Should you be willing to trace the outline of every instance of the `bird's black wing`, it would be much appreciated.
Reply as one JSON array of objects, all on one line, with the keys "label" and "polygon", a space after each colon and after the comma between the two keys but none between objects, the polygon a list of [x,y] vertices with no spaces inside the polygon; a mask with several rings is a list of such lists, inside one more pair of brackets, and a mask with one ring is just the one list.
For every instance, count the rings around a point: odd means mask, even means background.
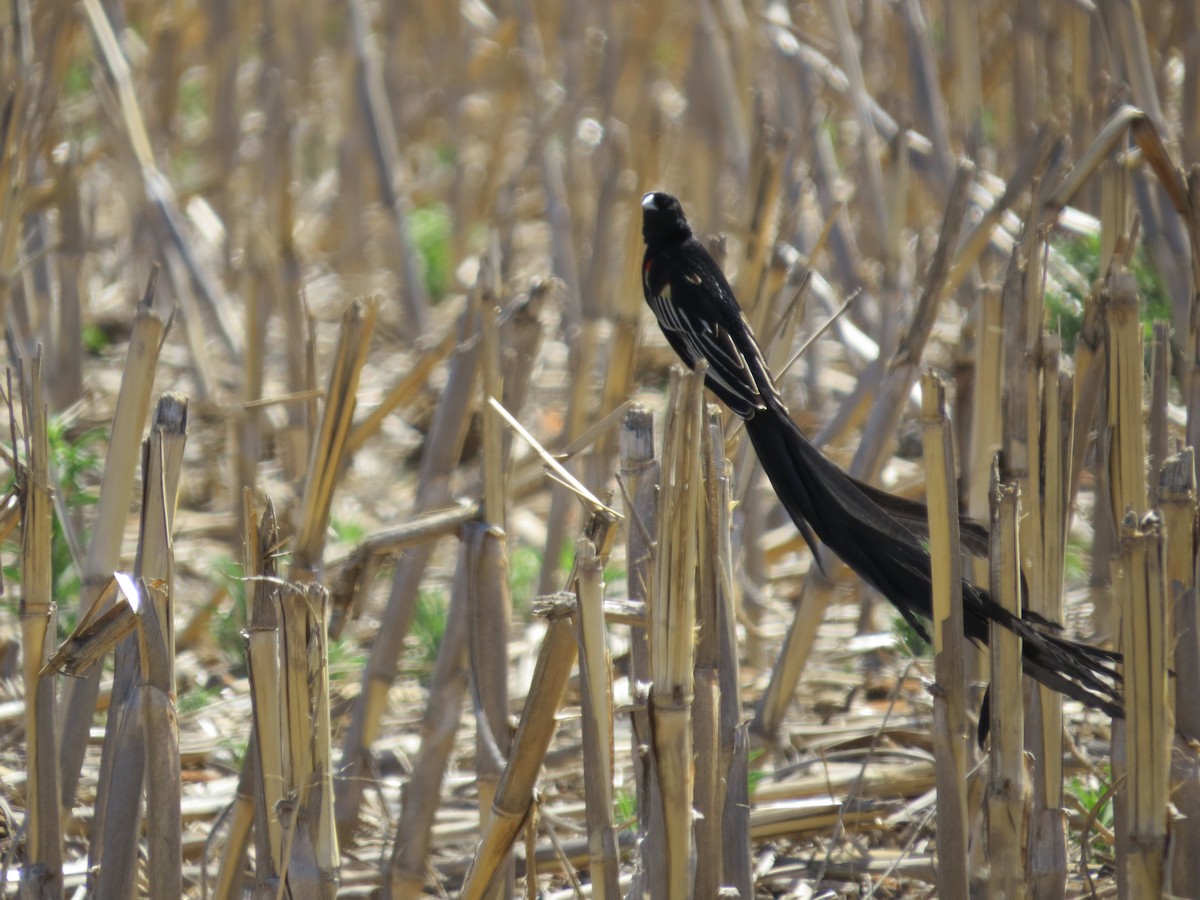
[{"label": "bird's black wing", "polygon": [[[768,378],[764,385],[759,383],[766,366],[754,357],[756,345],[748,349],[737,337],[748,328],[724,278],[714,264],[705,267],[707,253],[691,238],[694,247],[681,246],[672,253],[656,254],[648,250],[643,265],[643,286],[645,298],[667,340],[692,370],[702,358],[709,364],[705,382],[736,415],[746,419],[767,406],[762,387],[775,391]],[[733,323],[726,321],[731,314],[735,317]]]}]

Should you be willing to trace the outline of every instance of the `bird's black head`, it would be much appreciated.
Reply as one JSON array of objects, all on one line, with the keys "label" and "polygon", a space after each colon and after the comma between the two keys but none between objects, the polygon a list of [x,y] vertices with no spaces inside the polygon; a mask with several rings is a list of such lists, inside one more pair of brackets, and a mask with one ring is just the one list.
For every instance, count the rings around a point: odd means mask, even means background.
[{"label": "bird's black head", "polygon": [[642,236],[648,246],[655,246],[663,243],[683,241],[693,234],[677,198],[664,192],[649,192],[642,197],[643,219]]}]

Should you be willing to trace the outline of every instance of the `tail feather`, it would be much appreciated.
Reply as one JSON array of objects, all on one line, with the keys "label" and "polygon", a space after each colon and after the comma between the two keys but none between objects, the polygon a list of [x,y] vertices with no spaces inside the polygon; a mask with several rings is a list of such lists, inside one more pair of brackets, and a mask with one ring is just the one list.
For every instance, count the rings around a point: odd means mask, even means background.
[{"label": "tail feather", "polygon": [[[929,634],[919,619],[932,618],[931,559],[916,535],[928,532],[919,519],[920,504],[897,499],[850,477],[819,451],[781,409],[768,408],[748,419],[745,427],[762,465],[784,508],[815,552],[814,534],[863,579],[882,593],[924,638]],[[1121,656],[1047,634],[1037,618],[1017,617],[992,600],[986,591],[963,580],[964,626],[966,635],[981,644],[989,642],[989,623],[994,621],[1022,637],[1025,671],[1045,686],[1113,716],[1121,716],[1120,676],[1115,666]],[[971,530],[965,543],[975,552],[980,545],[980,535]]]},{"label": "tail feather", "polygon": [[[928,514],[924,503],[898,496],[843,473],[866,497],[919,538],[928,538]],[[965,548],[975,556],[986,557],[989,551],[989,530],[965,514],[959,518],[960,538]]]}]

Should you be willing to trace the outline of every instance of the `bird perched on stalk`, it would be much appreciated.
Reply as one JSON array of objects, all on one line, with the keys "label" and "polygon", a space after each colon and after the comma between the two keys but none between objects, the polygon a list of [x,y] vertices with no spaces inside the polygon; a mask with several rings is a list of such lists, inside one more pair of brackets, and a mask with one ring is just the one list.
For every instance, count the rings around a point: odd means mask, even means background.
[{"label": "bird perched on stalk", "polygon": [[[642,266],[643,294],[669,344],[690,369],[706,359],[706,386],[742,421],[760,462],[779,499],[815,555],[819,541],[888,599],[920,636],[930,639],[924,621],[932,617],[931,559],[920,538],[928,532],[925,507],[854,479],[822,454],[791,419],[759,345],[721,269],[693,233],[678,200],[665,192],[650,192],[642,198],[645,251]],[[1026,673],[1050,688],[1114,716],[1122,716],[1117,654],[1071,641],[1052,633],[1054,626],[1028,612],[1018,618],[991,599],[987,591],[963,579],[964,634],[981,645],[988,643],[990,622],[997,623],[1023,638],[1023,662]],[[970,521],[963,528],[964,545],[979,556],[987,553],[987,532]]]}]

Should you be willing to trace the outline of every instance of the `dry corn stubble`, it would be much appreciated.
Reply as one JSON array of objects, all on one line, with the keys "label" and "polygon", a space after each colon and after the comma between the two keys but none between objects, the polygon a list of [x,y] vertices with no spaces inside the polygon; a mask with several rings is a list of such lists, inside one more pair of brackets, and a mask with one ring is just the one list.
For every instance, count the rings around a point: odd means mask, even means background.
[{"label": "dry corn stubble", "polygon": [[[12,365],[41,347],[49,417],[45,494],[3,508],[27,549],[4,579],[30,608],[0,612],[0,761],[7,803],[27,835],[0,867],[24,866],[22,892],[82,885],[87,856],[117,851],[98,745],[87,738],[104,703],[134,740],[146,714],[169,718],[170,698],[148,688],[131,713],[125,686],[144,677],[125,655],[119,678],[58,679],[43,665],[59,638],[50,624],[95,607],[58,661],[85,670],[129,629],[156,618],[154,686],[176,686],[181,781],[154,781],[154,808],[181,823],[153,826],[155,841],[176,841],[184,895],[238,896],[244,882],[270,894],[281,871],[327,893],[335,870],[347,896],[385,882],[394,819],[430,699],[403,650],[416,597],[452,581],[453,555],[430,543],[481,514],[504,528],[514,582],[535,558],[555,590],[582,520],[569,490],[550,501],[542,466],[481,404],[476,379],[597,499],[618,493],[615,422],[631,396],[661,407],[667,350],[641,319],[637,196],[655,187],[680,193],[703,231],[721,231],[727,270],[777,368],[837,309],[846,308],[783,381],[791,411],[841,461],[861,442],[871,459],[854,465],[914,498],[927,490],[918,465],[895,450],[917,412],[914,375],[977,342],[979,361],[954,400],[968,511],[984,520],[992,453],[1014,427],[1024,445],[1021,545],[1032,590],[1073,637],[1090,637],[1089,602],[1100,608],[1100,639],[1120,634],[1110,571],[1127,494],[1141,517],[1161,466],[1200,432],[1196,298],[1200,55],[1195,4],[899,4],[578,3],[353,4],[344,22],[329,5],[86,3],[76,11],[57,3],[16,4],[1,26],[0,305]],[[824,874],[823,887],[917,892],[934,878],[924,808],[908,802],[931,778],[928,700],[870,629],[887,623],[843,604],[839,583],[819,582],[790,525],[780,527],[734,436],[729,598],[709,566],[700,582],[694,708],[696,841],[704,848],[694,885],[785,894]],[[611,737],[612,803],[644,832],[640,851],[607,808],[588,815],[572,683],[577,642],[571,625],[550,625],[556,668],[538,702],[566,687],[567,713],[538,712],[547,746],[514,777],[475,761],[486,738],[472,715],[454,733],[414,889],[455,894],[478,841],[480,808],[521,820],[539,783],[539,815],[525,820],[529,865],[502,840],[507,880],[552,894],[604,862],[604,890],[656,890],[666,858],[640,752],[654,743],[636,683],[649,681],[649,661],[635,636],[626,693],[625,625],[644,624],[642,607],[623,603],[588,640],[594,667],[603,648],[614,657],[612,717],[596,695],[587,728]],[[174,389],[193,398],[173,542],[175,615],[200,626],[171,649],[172,621],[153,582],[109,598],[113,573],[134,570],[139,456],[152,399]],[[1152,713],[1186,722],[1191,573],[1183,570],[1195,499],[1163,496],[1169,664],[1177,671]],[[511,630],[472,620],[469,643],[492,688],[508,675],[512,697],[483,697],[493,737],[520,711],[541,638],[516,585]],[[353,388],[322,401],[345,299],[380,294],[377,335]],[[1030,846],[1049,847],[1059,799],[1054,704],[1039,691]],[[757,721],[787,754],[753,753],[735,724],[757,700],[799,591],[802,609]],[[481,258],[492,268],[486,346],[452,321]],[[1083,891],[1078,816],[1048,870],[1033,867],[1025,882]],[[126,821],[125,859],[152,849],[129,882],[161,894],[177,866]],[[977,164],[960,241],[942,226],[957,153]],[[357,844],[334,866],[326,732],[343,746],[338,829]],[[1067,703],[1062,721],[1095,764],[1108,754],[1107,724]],[[1019,247],[1011,288],[1025,323],[1008,361],[993,300]],[[631,556],[608,561],[610,601],[638,595],[638,528],[630,526]],[[275,587],[241,581],[214,587],[221,559],[241,559],[249,534],[252,578],[276,558]],[[1138,450],[1142,359],[1132,335],[1154,333],[1148,433]],[[1083,315],[1074,350],[1067,327],[1056,366],[1042,301]],[[1176,742],[1173,801],[1186,812],[1198,780],[1186,739]],[[937,243],[949,252],[936,315],[915,315]],[[1134,314],[1111,310],[1110,259],[1139,278]],[[1089,808],[1087,871],[1103,892],[1104,812]],[[110,429],[108,457],[80,476],[78,437],[96,425]],[[536,278],[557,287],[519,328],[509,299]],[[163,269],[151,322],[128,302],[156,261]],[[923,334],[901,379],[887,383],[887,361],[907,329]],[[335,627],[322,642],[322,594],[289,586],[331,574]],[[1175,853],[1168,890],[1196,894],[1198,862]],[[276,500],[283,541],[254,535],[268,495]],[[732,624],[707,627],[732,607],[745,666],[729,665]],[[912,727],[881,726],[880,684]],[[163,770],[175,770],[169,738],[142,748]],[[377,578],[404,556],[386,614]],[[1118,813],[1115,868],[1127,874],[1126,821]],[[1158,860],[1144,852],[1139,884],[1156,886]],[[36,400],[17,414],[33,447]],[[314,819],[299,801],[304,790],[324,798]],[[804,283],[804,314],[783,314]],[[237,633],[249,626],[250,677]],[[131,798],[147,789],[130,761]],[[406,464],[424,440],[429,464]],[[1178,847],[1191,819],[1169,824]],[[837,809],[847,795],[877,806]],[[1065,778],[1093,781],[1064,760]]]}]

